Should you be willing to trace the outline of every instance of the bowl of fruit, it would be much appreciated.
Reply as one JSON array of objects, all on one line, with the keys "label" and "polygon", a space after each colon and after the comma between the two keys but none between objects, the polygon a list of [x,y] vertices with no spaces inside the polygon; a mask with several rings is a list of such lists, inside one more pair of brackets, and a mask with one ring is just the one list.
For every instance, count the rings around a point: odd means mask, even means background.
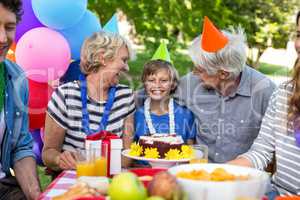
[{"label": "bowl of fruit", "polygon": [[183,190],[189,194],[189,199],[192,200],[213,200],[220,199],[225,200],[248,199],[262,199],[266,191],[268,180],[269,182],[269,176],[266,172],[251,168],[232,165],[224,164],[186,164],[172,167],[168,170],[172,175],[176,176],[178,183],[182,186]]}]

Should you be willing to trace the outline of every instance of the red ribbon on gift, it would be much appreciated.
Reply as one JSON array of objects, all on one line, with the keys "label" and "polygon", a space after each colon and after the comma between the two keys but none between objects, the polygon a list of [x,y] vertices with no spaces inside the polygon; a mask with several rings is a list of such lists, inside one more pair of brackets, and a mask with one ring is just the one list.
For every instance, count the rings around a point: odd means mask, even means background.
[{"label": "red ribbon on gift", "polygon": [[100,140],[102,140],[102,144],[101,151],[105,150],[104,149],[103,147],[106,143],[108,147],[107,158],[107,176],[111,177],[110,170],[110,163],[111,145],[111,139],[120,139],[120,137],[110,132],[103,130],[101,131],[87,136],[86,139],[89,140],[95,141]]}]

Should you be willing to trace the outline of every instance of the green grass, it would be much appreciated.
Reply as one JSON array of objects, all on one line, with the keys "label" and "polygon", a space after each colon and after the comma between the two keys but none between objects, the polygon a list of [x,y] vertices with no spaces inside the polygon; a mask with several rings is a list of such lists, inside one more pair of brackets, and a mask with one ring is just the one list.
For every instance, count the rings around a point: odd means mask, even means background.
[{"label": "green grass", "polygon": [[[153,54],[153,52],[138,52],[136,60],[132,61],[129,62],[130,70],[129,72],[130,76],[126,76],[126,78],[121,81],[121,82],[126,84],[135,89],[138,88],[142,87],[142,84],[140,80],[140,77],[143,69],[144,63],[150,60]],[[181,76],[191,71],[193,65],[188,55],[185,55],[181,53],[175,53],[170,55],[174,65],[178,71]],[[259,68],[258,69],[258,70],[267,75],[280,76],[288,76],[290,72],[287,68],[281,66],[268,64],[264,63],[261,63]],[[38,170],[39,175],[42,187],[44,190],[51,181],[51,177],[45,175],[44,167],[39,167]]]},{"label": "green grass", "polygon": [[291,74],[291,70],[289,68],[277,65],[275,65],[264,63],[260,63],[260,65],[258,69],[258,70],[264,74],[268,75],[277,76],[290,76]]},{"label": "green grass", "polygon": [[46,175],[45,174],[45,167],[38,166],[38,173],[41,185],[41,188],[43,192],[47,186],[51,183],[51,177]]}]

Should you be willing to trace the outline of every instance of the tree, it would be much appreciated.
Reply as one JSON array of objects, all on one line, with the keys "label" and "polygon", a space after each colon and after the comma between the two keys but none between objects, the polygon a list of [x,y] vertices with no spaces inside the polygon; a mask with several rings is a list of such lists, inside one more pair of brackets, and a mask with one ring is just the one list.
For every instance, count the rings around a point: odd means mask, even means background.
[{"label": "tree", "polygon": [[253,66],[253,67],[257,67],[259,63],[258,62],[260,57],[267,47],[271,46],[275,48],[285,48],[286,43],[290,39],[290,35],[291,31],[294,27],[295,20],[290,19],[293,15],[299,3],[298,0],[234,0],[236,1],[228,0],[223,0],[224,6],[230,8],[231,12],[229,16],[232,22],[237,22],[241,24],[245,29],[247,35],[250,52],[253,52],[253,50],[257,50],[257,56],[251,57],[248,60],[249,64]]},{"label": "tree", "polygon": [[169,47],[173,48],[179,45],[185,45],[193,38],[201,33],[202,29],[202,18],[206,15],[221,29],[240,25],[244,28],[248,38],[249,50],[258,49],[258,57],[249,59],[250,63],[256,67],[260,56],[267,47],[270,42],[275,47],[284,47],[289,37],[290,31],[293,26],[289,23],[289,19],[294,13],[299,0],[142,0],[138,1],[134,0],[89,0],[89,8],[97,13],[100,17],[102,22],[108,20],[117,9],[122,10],[134,25],[137,33],[137,37],[149,48],[155,44],[156,47],[158,42],[161,38],[167,38],[170,42]]}]

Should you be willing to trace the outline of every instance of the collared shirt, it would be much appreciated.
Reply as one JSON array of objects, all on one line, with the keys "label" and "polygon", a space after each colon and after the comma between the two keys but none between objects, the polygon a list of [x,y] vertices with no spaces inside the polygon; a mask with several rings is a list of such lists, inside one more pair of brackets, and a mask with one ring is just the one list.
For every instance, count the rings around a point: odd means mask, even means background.
[{"label": "collared shirt", "polygon": [[196,137],[197,143],[208,145],[209,151],[209,162],[225,162],[230,160],[247,151],[251,146],[259,131],[262,118],[266,110],[269,99],[276,85],[261,73],[245,65],[241,77],[240,83],[235,93],[224,97],[214,90],[208,90],[201,85],[203,85],[199,77],[190,73],[182,78],[175,94],[175,97],[178,102],[188,107],[194,114],[198,129],[198,133]]}]

